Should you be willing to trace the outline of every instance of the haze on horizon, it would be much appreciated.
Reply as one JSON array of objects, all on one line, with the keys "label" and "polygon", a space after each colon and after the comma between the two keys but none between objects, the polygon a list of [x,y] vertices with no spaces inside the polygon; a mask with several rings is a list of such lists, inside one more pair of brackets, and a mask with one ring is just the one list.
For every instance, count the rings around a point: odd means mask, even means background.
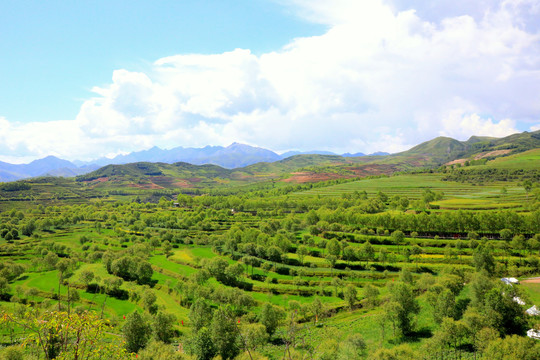
[{"label": "haze on horizon", "polygon": [[197,147],[243,143],[282,152],[289,150],[325,150],[340,153],[349,152],[400,151],[440,135],[464,140],[473,135],[501,137],[515,132],[540,130],[540,0],[486,0],[475,2],[464,0],[442,0],[435,3],[416,0],[234,0],[228,1],[206,0],[192,4],[172,1],[149,5],[137,0],[128,7],[116,1],[66,5],[60,1],[40,2],[36,0],[22,3],[12,2],[0,5],[0,79],[0,160],[18,163],[50,155],[72,160],[86,160],[150,148]]}]

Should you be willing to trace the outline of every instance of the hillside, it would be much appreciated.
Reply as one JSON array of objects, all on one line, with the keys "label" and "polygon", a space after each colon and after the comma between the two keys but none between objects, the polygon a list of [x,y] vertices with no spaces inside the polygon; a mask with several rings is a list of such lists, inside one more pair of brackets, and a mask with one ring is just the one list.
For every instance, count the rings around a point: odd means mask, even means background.
[{"label": "hillside", "polygon": [[[439,168],[443,164],[460,166],[445,175],[446,180],[473,182],[515,180],[525,177],[532,180],[538,178],[540,139],[540,132],[530,133],[525,132],[500,139],[473,137],[464,142],[442,137],[420,144],[405,152],[383,156],[346,157],[335,155],[302,154],[271,162],[261,162],[243,167],[229,169],[215,165],[195,165],[184,162],[170,164],[162,162],[139,162],[121,165],[108,165],[72,179],[59,180],[53,177],[32,179],[22,182],[31,186],[29,191],[24,185],[22,190],[8,191],[0,190],[0,203],[5,204],[14,201],[27,201],[36,200],[41,203],[52,204],[63,201],[82,202],[97,198],[124,198],[131,199],[138,196],[151,201],[157,201],[163,195],[172,196],[180,192],[196,193],[202,191],[218,191],[229,193],[333,180],[361,178],[376,175],[388,175],[404,171],[422,171]],[[63,170],[48,170],[51,174],[65,175],[70,172],[75,175],[79,170],[64,166]],[[35,169],[46,170],[47,161],[38,161],[31,164]],[[9,179],[14,168],[4,164],[7,170],[0,170],[0,174]],[[244,146],[237,144],[237,153],[243,152]],[[47,160],[65,165],[59,158]]]}]

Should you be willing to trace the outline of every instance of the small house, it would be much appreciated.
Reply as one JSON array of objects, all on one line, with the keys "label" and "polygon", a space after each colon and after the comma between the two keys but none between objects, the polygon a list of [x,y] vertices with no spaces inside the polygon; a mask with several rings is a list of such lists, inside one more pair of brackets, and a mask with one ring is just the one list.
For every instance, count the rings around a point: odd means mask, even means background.
[{"label": "small house", "polygon": [[531,329],[527,331],[527,336],[534,339],[540,340],[540,331],[533,329]]},{"label": "small house", "polygon": [[511,277],[509,278],[502,278],[501,281],[508,285],[512,285],[519,284],[519,280],[515,278]]},{"label": "small house", "polygon": [[526,310],[526,313],[531,316],[540,316],[540,310],[535,306],[537,305],[533,305],[533,306]]}]

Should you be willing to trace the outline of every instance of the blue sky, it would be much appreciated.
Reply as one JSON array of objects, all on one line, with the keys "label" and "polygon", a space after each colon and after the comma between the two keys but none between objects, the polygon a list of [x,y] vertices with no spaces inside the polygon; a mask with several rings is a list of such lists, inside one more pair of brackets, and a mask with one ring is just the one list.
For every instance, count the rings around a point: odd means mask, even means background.
[{"label": "blue sky", "polygon": [[0,53],[5,55],[0,56],[0,115],[12,121],[28,122],[73,119],[77,114],[84,100],[91,96],[90,88],[110,82],[112,71],[119,68],[134,70],[145,70],[148,64],[161,57],[182,53],[195,53],[206,54],[219,53],[240,47],[250,49],[256,54],[277,49],[288,43],[292,38],[323,33],[326,27],[300,20],[276,3],[262,0],[134,1],[101,0],[97,1],[30,1],[5,1],[0,4]]},{"label": "blue sky", "polygon": [[473,135],[504,136],[517,131],[540,130],[540,0],[442,0],[431,2],[416,0],[284,0],[112,1],[3,1],[0,8],[0,161],[23,162],[49,155],[85,160],[153,147],[226,145],[236,141],[280,151],[313,149],[346,152],[400,151],[436,136],[448,136],[464,140]]}]

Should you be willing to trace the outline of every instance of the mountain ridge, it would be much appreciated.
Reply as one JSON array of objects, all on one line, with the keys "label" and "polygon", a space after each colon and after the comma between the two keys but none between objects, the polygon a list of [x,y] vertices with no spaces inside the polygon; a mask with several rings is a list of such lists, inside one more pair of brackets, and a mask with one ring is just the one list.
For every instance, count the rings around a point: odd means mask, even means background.
[{"label": "mountain ridge", "polygon": [[93,172],[104,166],[111,165],[122,165],[134,163],[162,163],[166,164],[187,163],[195,165],[213,164],[225,169],[260,173],[269,172],[281,173],[284,169],[291,171],[304,168],[325,167],[338,165],[344,167],[351,173],[366,174],[365,168],[370,165],[373,172],[384,168],[384,172],[408,169],[419,166],[439,166],[454,160],[466,158],[476,154],[497,150],[508,150],[514,153],[540,147],[540,131],[518,133],[502,138],[471,136],[468,140],[462,141],[442,136],[419,144],[406,151],[394,154],[378,153],[367,155],[360,153],[338,155],[327,151],[289,152],[279,155],[273,151],[236,142],[226,147],[209,145],[202,148],[189,148],[177,147],[166,151],[156,146],[149,149],[118,156],[112,159],[104,158],[89,162],[76,161],[72,162],[53,156],[48,156],[42,159],[35,160],[28,164],[12,164],[0,161],[0,182],[11,181],[44,175],[70,177],[79,176]]}]

